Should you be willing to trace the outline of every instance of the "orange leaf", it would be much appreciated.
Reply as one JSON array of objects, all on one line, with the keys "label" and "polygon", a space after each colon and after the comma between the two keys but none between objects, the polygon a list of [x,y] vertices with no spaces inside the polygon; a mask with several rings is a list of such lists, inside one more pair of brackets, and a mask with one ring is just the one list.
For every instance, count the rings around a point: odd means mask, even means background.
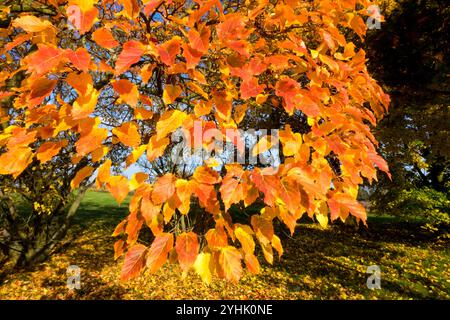
[{"label": "orange leaf", "polygon": [[216,226],[216,228],[211,229],[206,233],[205,237],[208,243],[208,246],[212,248],[219,248],[226,247],[228,244],[228,238],[223,226],[218,225],[220,226]]},{"label": "orange leaf", "polygon": [[111,49],[116,47],[120,44],[114,37],[110,30],[109,30],[105,28],[100,28],[95,31],[92,35],[92,39],[99,45],[107,49]]},{"label": "orange leaf", "polygon": [[280,258],[283,254],[284,251],[282,246],[280,238],[276,235],[273,235],[272,242],[272,247],[276,249],[278,253]]},{"label": "orange leaf", "polygon": [[112,161],[109,159],[108,159],[99,167],[96,180],[97,180],[97,184],[100,188],[103,183],[107,183],[109,180],[111,172]]},{"label": "orange leaf", "polygon": [[81,6],[76,5],[72,5],[67,7],[66,13],[67,13],[68,20],[75,28],[79,30],[80,34],[82,35],[88,32],[92,27],[99,14],[98,8],[93,7],[87,10]]},{"label": "orange leaf", "polygon": [[158,178],[154,184],[152,194],[152,201],[156,204],[160,204],[165,202],[174,194],[175,190],[175,177],[170,173],[168,173],[163,176]]},{"label": "orange leaf", "polygon": [[75,120],[83,119],[89,117],[94,111],[97,105],[98,100],[99,92],[91,87],[90,87],[85,95],[80,95],[73,104],[71,111],[72,117]]},{"label": "orange leaf", "polygon": [[237,283],[242,276],[242,266],[241,261],[242,257],[240,252],[236,248],[231,246],[224,247],[226,248],[221,248],[219,258],[219,264],[221,271],[221,275],[227,280],[232,282]]},{"label": "orange leaf", "polygon": [[255,244],[252,236],[248,233],[241,227],[237,227],[234,231],[236,238],[240,241],[242,248],[247,256],[247,254],[249,254],[253,255],[255,248]]},{"label": "orange leaf", "polygon": [[34,106],[38,105],[52,92],[55,87],[57,83],[57,80],[50,80],[46,78],[41,78],[37,79],[32,83],[31,88],[30,94],[28,102],[29,102],[30,106]]},{"label": "orange leaf", "polygon": [[123,266],[121,272],[121,280],[124,281],[134,278],[138,275],[140,271],[144,266],[147,249],[144,245],[136,244],[129,249],[126,254]]},{"label": "orange leaf", "polygon": [[298,99],[297,96],[300,92],[300,84],[296,81],[288,77],[284,77],[276,83],[276,94],[284,99],[285,103],[285,108],[288,113],[292,114],[295,108]]},{"label": "orange leaf", "polygon": [[51,45],[42,44],[38,44],[38,50],[28,56],[23,60],[27,62],[28,70],[31,73],[35,73],[36,76],[41,76],[47,73],[53,69],[58,66],[64,57],[64,51]]},{"label": "orange leaf", "polygon": [[145,52],[145,48],[143,44],[138,41],[132,40],[124,43],[123,48],[116,61],[115,68],[116,66],[115,75],[119,75],[125,72],[134,64],[140,61],[141,57]]},{"label": "orange leaf", "polygon": [[130,81],[126,79],[121,79],[119,80],[114,82],[113,85],[114,90],[118,93],[119,93],[120,97],[123,101],[125,103],[131,106],[132,107],[136,107],[138,103],[139,99],[139,92],[137,86]]},{"label": "orange leaf", "polygon": [[247,269],[253,274],[258,274],[260,271],[260,264],[258,260],[255,255],[251,254],[245,254],[244,259]]},{"label": "orange leaf", "polygon": [[91,132],[84,134],[76,143],[76,149],[79,155],[83,156],[97,149],[101,145],[103,140],[107,137],[108,133],[107,129],[103,128],[94,127]]},{"label": "orange leaf", "polygon": [[175,36],[170,40],[158,46],[158,52],[163,63],[169,66],[172,66],[175,62],[176,55],[180,53],[181,47],[181,38],[177,36]]},{"label": "orange leaf", "polygon": [[32,161],[33,155],[31,148],[27,147],[16,147],[18,148],[11,149],[4,153],[0,155],[0,174],[8,175],[9,174],[13,175],[14,178],[21,174]]},{"label": "orange leaf", "polygon": [[210,185],[218,183],[221,181],[221,178],[217,171],[215,171],[212,169],[206,166],[199,166],[195,171],[193,175],[193,178],[199,183],[204,184],[208,184]]},{"label": "orange leaf", "polygon": [[12,23],[12,26],[16,28],[22,28],[24,31],[29,32],[40,32],[48,28],[53,27],[51,23],[47,20],[43,20],[35,16],[29,15],[25,16],[23,16],[15,19]]},{"label": "orange leaf", "polygon": [[169,134],[173,132],[182,125],[187,116],[187,114],[181,111],[177,110],[171,110],[164,113],[159,120],[156,126],[157,134],[157,139],[160,140],[167,136]]},{"label": "orange leaf", "polygon": [[163,100],[165,104],[171,104],[180,96],[182,92],[182,88],[180,86],[168,84],[165,88],[163,94]]},{"label": "orange leaf", "polygon": [[106,182],[106,187],[108,191],[112,194],[118,203],[119,204],[121,204],[125,199],[128,195],[129,191],[128,179],[122,176],[113,176],[109,178],[107,184]]},{"label": "orange leaf", "polygon": [[126,242],[124,240],[120,239],[114,243],[114,260],[117,260],[123,253],[126,246]]},{"label": "orange leaf", "polygon": [[227,122],[231,117],[232,105],[232,101],[230,97],[228,96],[226,91],[213,91],[213,100],[215,104],[217,111],[217,115],[222,119]]},{"label": "orange leaf", "polygon": [[177,179],[176,184],[176,190],[177,196],[181,203],[180,204],[178,208],[178,209],[181,213],[185,215],[189,213],[190,207],[190,201],[192,193],[192,190],[190,184],[187,180],[181,179]]},{"label": "orange leaf", "polygon": [[71,182],[71,188],[74,189],[78,187],[82,181],[91,176],[94,170],[94,168],[90,166],[86,166],[77,172],[77,173]]},{"label": "orange leaf", "polygon": [[162,233],[157,235],[154,240],[151,246],[147,255],[146,265],[149,269],[151,273],[155,273],[164,263],[167,259],[167,256],[169,252],[173,247],[174,238],[173,240],[173,234],[169,233]]},{"label": "orange leaf", "polygon": [[135,148],[139,147],[139,146],[141,142],[141,137],[138,131],[138,125],[134,122],[127,122],[123,124],[122,125],[122,126],[113,129],[112,132],[114,134],[118,137],[119,141],[123,143],[124,145]]},{"label": "orange leaf", "polygon": [[82,71],[87,72],[89,69],[90,64],[91,60],[91,57],[88,51],[84,48],[79,48],[75,51],[69,50],[67,50],[66,56],[73,65],[78,69]]},{"label": "orange leaf", "polygon": [[59,141],[61,142],[46,142],[41,145],[37,151],[36,155],[38,160],[42,163],[44,163],[50,160],[56,155],[58,154],[61,148],[67,144],[66,140],[63,141],[65,142]]},{"label": "orange leaf", "polygon": [[178,256],[178,260],[183,271],[187,271],[194,263],[197,257],[199,249],[198,236],[193,232],[189,232],[187,233],[183,233],[179,235],[176,239],[176,251]]},{"label": "orange leaf", "polygon": [[155,135],[151,137],[147,146],[147,158],[149,161],[153,161],[157,158],[163,155],[166,148],[170,142],[169,138],[166,137],[160,140],[158,140],[156,135]]}]

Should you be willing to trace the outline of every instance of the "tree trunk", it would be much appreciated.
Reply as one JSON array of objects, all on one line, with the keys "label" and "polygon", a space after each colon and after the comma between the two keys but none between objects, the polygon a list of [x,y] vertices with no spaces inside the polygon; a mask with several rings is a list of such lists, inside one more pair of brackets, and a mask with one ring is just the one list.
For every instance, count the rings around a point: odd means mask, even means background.
[{"label": "tree trunk", "polygon": [[[88,188],[80,189],[75,199],[70,206],[66,213],[64,208],[60,209],[60,212],[56,212],[49,215],[50,220],[40,219],[34,220],[39,224],[33,226],[34,233],[29,236],[29,238],[17,243],[17,248],[10,248],[14,251],[20,251],[20,254],[16,256],[14,263],[15,268],[27,268],[47,260],[53,252],[59,248],[71,225],[72,221],[83,198],[87,189]],[[44,228],[45,223],[55,224],[55,228]],[[10,252],[10,255],[14,255],[14,252]],[[60,214],[64,215],[62,220]]]}]

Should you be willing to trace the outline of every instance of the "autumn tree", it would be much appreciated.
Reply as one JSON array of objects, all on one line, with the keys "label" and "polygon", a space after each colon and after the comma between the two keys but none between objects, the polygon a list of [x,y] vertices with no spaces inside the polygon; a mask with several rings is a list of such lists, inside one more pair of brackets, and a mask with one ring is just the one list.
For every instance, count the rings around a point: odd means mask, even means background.
[{"label": "autumn tree", "polygon": [[[275,250],[281,257],[284,248],[274,230],[274,223],[280,220],[293,234],[297,221],[305,214],[326,226],[329,220],[346,219],[351,215],[365,224],[366,218],[364,207],[356,201],[359,184],[377,179],[376,167],[388,173],[387,163],[376,153],[377,142],[370,131],[387,109],[389,98],[367,72],[365,51],[361,49],[366,30],[369,0],[261,1],[93,0],[46,1],[53,14],[30,12],[13,19],[3,33],[4,50],[1,80],[5,88],[0,97],[12,101],[14,111],[1,114],[5,129],[1,140],[0,173],[16,179],[43,153],[38,147],[44,143],[61,144],[53,156],[65,151],[67,139],[74,139],[71,163],[87,162],[76,174],[72,186],[94,178],[98,187],[106,187],[120,204],[132,190],[128,216],[116,228],[115,258],[125,255],[121,278],[125,280],[137,276],[143,268],[155,273],[167,260],[178,263],[184,273],[193,267],[206,283],[216,276],[235,282],[242,276],[243,263],[251,273],[258,273],[260,266],[255,250],[261,251],[267,263],[273,263]],[[264,207],[244,222],[230,215],[231,206],[249,207],[258,200]],[[250,162],[247,157],[278,154],[279,163]],[[262,134],[267,129],[276,129],[278,134],[258,136],[252,148],[248,129]],[[114,167],[139,169],[130,178],[110,169]],[[7,84],[19,72],[25,77],[13,86]],[[12,143],[16,130],[29,138]],[[194,166],[203,150],[208,156]],[[184,163],[176,160],[186,153],[190,155]],[[2,14],[10,15],[10,7],[5,7]],[[280,140],[278,152],[271,149]],[[229,146],[220,152],[219,144]]]}]

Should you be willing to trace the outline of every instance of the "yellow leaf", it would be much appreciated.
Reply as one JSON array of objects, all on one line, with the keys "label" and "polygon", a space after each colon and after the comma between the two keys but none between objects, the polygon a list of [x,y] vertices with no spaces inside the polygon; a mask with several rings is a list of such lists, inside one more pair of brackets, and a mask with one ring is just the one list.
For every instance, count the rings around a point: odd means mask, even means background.
[{"label": "yellow leaf", "polygon": [[187,116],[187,114],[181,111],[177,110],[170,110],[162,115],[156,126],[157,132],[157,140],[161,140],[169,134],[173,132],[182,125]]},{"label": "yellow leaf", "polygon": [[138,161],[139,159],[143,154],[147,148],[147,145],[142,145],[135,149],[133,150],[127,158],[126,161],[126,165],[127,167],[134,163]]},{"label": "yellow leaf", "polygon": [[211,254],[209,253],[200,253],[197,257],[195,262],[194,264],[194,268],[198,275],[201,277],[202,281],[208,284],[211,282],[212,278],[211,270],[210,266],[211,258]]},{"label": "yellow leaf", "polygon": [[319,212],[315,212],[317,213],[315,215],[317,220],[323,229],[327,228],[328,222],[328,210],[327,206],[325,202],[322,202],[319,208]]},{"label": "yellow leaf", "polygon": [[130,191],[132,191],[136,189],[144,182],[148,179],[148,175],[142,172],[138,172],[138,173],[132,175],[130,182]]},{"label": "yellow leaf", "polygon": [[147,147],[147,157],[149,161],[153,161],[157,158],[163,155],[164,152],[166,148],[170,141],[167,137],[166,137],[162,139],[158,140],[156,135],[155,135],[151,137]]},{"label": "yellow leaf", "polygon": [[173,85],[167,84],[163,92],[163,100],[165,104],[171,104],[181,95],[182,91],[181,87],[176,85]]}]

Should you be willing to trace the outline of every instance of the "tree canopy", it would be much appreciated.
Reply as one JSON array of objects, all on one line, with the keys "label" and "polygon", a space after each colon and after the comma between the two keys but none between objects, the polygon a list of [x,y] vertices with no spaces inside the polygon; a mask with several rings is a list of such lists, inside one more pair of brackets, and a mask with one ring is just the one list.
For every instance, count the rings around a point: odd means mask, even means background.
[{"label": "tree canopy", "polygon": [[[366,209],[357,201],[358,187],[365,180],[377,180],[377,167],[389,174],[387,164],[377,152],[377,142],[371,131],[387,110],[390,99],[368,72],[363,45],[371,2],[366,0],[258,1],[103,0],[50,0],[43,6],[34,6],[14,15],[15,5],[0,8],[1,16],[8,17],[0,34],[1,48],[0,96],[1,100],[0,174],[18,180],[30,166],[55,164],[64,155],[76,172],[69,185],[74,189],[95,179],[97,186],[108,189],[120,204],[132,190],[129,216],[114,230],[116,259],[125,253],[122,280],[134,277],[145,267],[155,273],[166,260],[179,263],[183,272],[193,267],[206,283],[214,275],[237,282],[242,274],[242,262],[254,274],[260,270],[255,254],[256,242],[269,263],[273,263],[274,249],[282,256],[283,248],[273,226],[279,220],[293,233],[298,219],[306,214],[325,227],[329,220],[345,219],[350,215],[365,223]],[[183,164],[151,174],[135,163],[145,161],[152,167],[167,168],[167,159],[177,159],[176,145],[187,142],[181,152],[203,150],[208,155],[187,174]],[[245,219],[230,215],[232,205],[244,210],[260,200],[263,209]],[[278,162],[269,164],[248,161],[249,156],[267,155],[276,144],[279,139]],[[277,135],[270,134],[259,137],[250,151],[245,132],[251,129],[261,133],[266,129],[277,129]],[[221,157],[218,142],[225,144],[244,159]],[[123,171],[133,166],[138,168],[129,178]],[[151,244],[146,243],[145,234],[152,233]],[[184,138],[182,142],[176,139],[178,130]]]}]

